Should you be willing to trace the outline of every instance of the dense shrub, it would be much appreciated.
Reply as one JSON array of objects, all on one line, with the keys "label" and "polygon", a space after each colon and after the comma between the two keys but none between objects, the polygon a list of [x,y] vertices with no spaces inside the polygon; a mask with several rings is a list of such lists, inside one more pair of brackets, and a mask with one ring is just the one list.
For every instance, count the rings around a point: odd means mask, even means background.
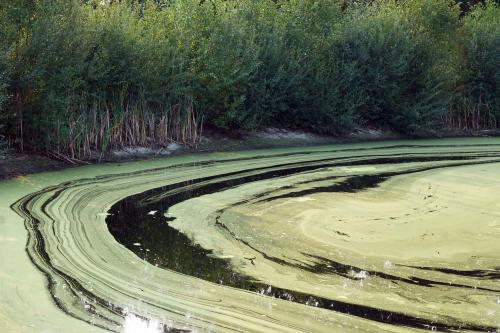
[{"label": "dense shrub", "polygon": [[[492,2],[476,7],[463,18],[455,2],[446,0],[377,0],[355,1],[325,0],[239,0],[115,1],[111,2],[67,0],[37,1],[12,0],[0,3],[0,103],[2,110],[3,133],[31,147],[86,157],[92,150],[103,151],[113,146],[163,144],[171,140],[193,143],[197,140],[200,122],[216,127],[253,129],[268,126],[305,129],[321,133],[340,134],[357,126],[383,127],[407,133],[443,124],[443,118],[452,126],[469,122],[470,114],[480,114],[483,120],[499,117],[498,90],[499,7]],[[492,121],[476,122],[478,126],[490,126]]]},{"label": "dense shrub", "polygon": [[342,51],[340,56],[342,69],[340,77],[343,92],[342,101],[344,108],[351,109],[351,113],[357,116],[359,121],[372,125],[380,125],[406,132],[411,132],[419,128],[434,123],[446,111],[449,95],[447,89],[449,76],[442,72],[438,72],[446,55],[440,41],[449,39],[454,25],[458,20],[458,13],[451,9],[445,2],[422,0],[401,5],[399,1],[378,1],[369,6],[354,9],[347,19],[343,27],[339,47]]},{"label": "dense shrub", "polygon": [[8,100],[7,85],[7,80],[5,76],[5,73],[0,70],[0,121],[1,123],[4,117],[5,117],[4,110],[5,104],[6,104]]},{"label": "dense shrub", "polygon": [[485,5],[479,5],[473,8],[468,16],[464,17],[464,23],[462,28],[463,40],[461,77],[454,102],[452,120],[456,126],[475,129],[482,128],[490,128],[498,126],[500,118],[500,7],[492,1],[488,1]]},{"label": "dense shrub", "polygon": [[177,114],[185,111],[192,99],[189,86],[192,81],[187,74],[188,52],[177,39],[176,28],[172,24],[178,17],[169,13],[160,11],[153,5],[134,7],[119,3],[114,5],[83,6],[74,1],[57,4],[45,3],[38,7],[39,15],[33,24],[30,42],[24,49],[23,58],[31,59],[30,69],[23,79],[31,82],[36,94],[32,105],[24,107],[32,112],[24,115],[25,127],[31,135],[25,138],[51,149],[70,151],[71,155],[88,155],[91,150],[104,150],[113,145],[162,143],[168,139],[189,140],[185,124],[180,124],[182,116],[173,113],[174,106]]},{"label": "dense shrub", "polygon": [[[7,77],[7,64],[6,59],[7,55],[7,51],[4,47],[0,47],[0,122],[4,112],[4,106],[7,101],[7,88],[8,82]],[[0,36],[0,45],[5,46],[5,38],[2,36]]]},{"label": "dense shrub", "polygon": [[257,45],[259,66],[252,76],[246,107],[246,112],[256,124],[283,126],[306,129],[324,133],[337,134],[350,128],[352,117],[339,107],[339,88],[337,82],[339,75],[334,44],[338,28],[342,21],[341,10],[337,1],[312,1],[306,2],[293,0],[284,3],[278,10],[265,10],[267,16],[257,19],[252,19],[251,22],[257,22]]},{"label": "dense shrub", "polygon": [[249,76],[257,67],[256,51],[253,34],[253,30],[243,18],[246,13],[253,4],[244,2],[240,4],[223,1],[208,1],[200,5],[192,4],[193,11],[183,23],[185,43],[192,45],[190,52],[191,63],[189,69],[192,79],[193,98],[199,112],[203,112],[207,122],[219,127],[243,127],[245,119],[241,116],[245,109],[245,99],[249,85]]}]

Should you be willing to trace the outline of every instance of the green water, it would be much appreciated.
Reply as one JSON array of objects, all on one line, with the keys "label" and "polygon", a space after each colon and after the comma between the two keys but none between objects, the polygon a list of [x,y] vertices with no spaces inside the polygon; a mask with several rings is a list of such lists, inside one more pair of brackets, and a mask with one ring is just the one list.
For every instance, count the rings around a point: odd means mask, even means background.
[{"label": "green water", "polygon": [[473,139],[398,141],[197,155],[116,165],[94,166],[17,178],[0,184],[0,332],[159,332],[168,329],[199,332],[351,332],[476,331],[495,332],[500,326],[500,139]]}]

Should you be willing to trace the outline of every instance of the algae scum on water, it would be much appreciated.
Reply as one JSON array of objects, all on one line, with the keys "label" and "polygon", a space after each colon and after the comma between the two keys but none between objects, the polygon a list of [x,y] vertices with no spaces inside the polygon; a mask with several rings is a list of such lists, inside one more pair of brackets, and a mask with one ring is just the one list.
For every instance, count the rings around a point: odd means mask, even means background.
[{"label": "algae scum on water", "polygon": [[204,155],[138,163],[125,166],[85,167],[78,176],[54,173],[11,207],[23,218],[28,232],[27,249],[30,259],[47,276],[47,289],[60,312],[97,330],[131,332],[133,324],[147,332],[415,332],[426,330],[449,332],[498,332],[500,324],[500,139],[409,141],[329,146]]}]

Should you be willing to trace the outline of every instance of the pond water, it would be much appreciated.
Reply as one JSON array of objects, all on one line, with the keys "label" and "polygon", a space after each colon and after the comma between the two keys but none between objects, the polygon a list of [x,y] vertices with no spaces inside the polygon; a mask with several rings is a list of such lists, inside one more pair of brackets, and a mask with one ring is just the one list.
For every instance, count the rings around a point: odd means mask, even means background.
[{"label": "pond water", "polygon": [[500,139],[482,138],[382,142],[197,155],[122,164],[94,166],[23,177],[0,183],[0,332],[347,332],[417,332],[426,330],[448,332],[500,332]]}]

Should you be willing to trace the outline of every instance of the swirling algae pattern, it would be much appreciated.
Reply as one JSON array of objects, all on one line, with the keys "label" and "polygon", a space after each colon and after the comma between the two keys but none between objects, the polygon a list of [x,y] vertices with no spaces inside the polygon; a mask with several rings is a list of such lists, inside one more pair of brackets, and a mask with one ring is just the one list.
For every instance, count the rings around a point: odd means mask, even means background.
[{"label": "swirling algae pattern", "polygon": [[438,144],[422,141],[392,144],[331,146],[250,153],[244,156],[215,155],[190,163],[175,163],[175,159],[163,166],[134,172],[118,173],[65,182],[44,188],[17,201],[12,208],[24,218],[28,236],[27,251],[33,263],[46,275],[50,292],[57,306],[69,315],[107,330],[120,332],[126,314],[160,322],[163,331],[196,332],[408,332],[425,330],[496,332],[500,327],[500,143],[492,141],[449,142]]}]

